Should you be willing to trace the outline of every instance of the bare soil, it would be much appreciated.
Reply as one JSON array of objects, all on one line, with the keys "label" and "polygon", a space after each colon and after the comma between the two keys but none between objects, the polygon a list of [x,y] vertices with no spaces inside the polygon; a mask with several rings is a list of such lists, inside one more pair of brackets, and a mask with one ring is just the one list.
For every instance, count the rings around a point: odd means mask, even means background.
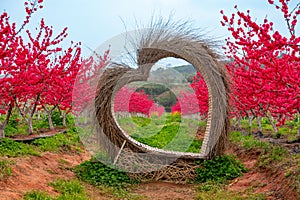
[{"label": "bare soil", "polygon": [[7,200],[20,199],[26,192],[34,190],[40,190],[48,192],[55,195],[56,194],[52,187],[48,185],[51,182],[60,178],[65,179],[75,178],[75,174],[70,170],[73,167],[90,158],[90,157],[85,151],[81,154],[61,154],[46,152],[41,157],[35,156],[31,156],[23,158],[15,158],[9,160],[14,160],[15,164],[12,169],[12,176],[0,182],[0,200]]},{"label": "bare soil", "polygon": [[[295,189],[293,180],[289,179],[285,174],[285,169],[264,170],[256,166],[257,161],[259,156],[262,152],[255,150],[247,151],[238,147],[231,147],[228,151],[228,153],[232,153],[238,156],[241,161],[249,171],[242,176],[235,179],[228,185],[228,190],[239,192],[243,192],[250,191],[255,194],[265,194],[267,197],[267,199],[286,200],[294,200],[299,199],[298,195]],[[290,170],[294,171],[293,169]]]},{"label": "bare soil", "polygon": [[[86,160],[90,159],[90,155],[84,151],[80,154],[62,153],[55,153],[47,152],[40,156],[31,156],[20,158],[0,158],[0,160],[7,159],[15,162],[12,168],[13,175],[4,180],[0,181],[0,200],[8,200],[21,199],[26,192],[34,190],[41,190],[53,195],[58,195],[49,184],[58,179],[71,179],[76,177],[71,169],[75,166]],[[257,159],[262,152],[256,150],[250,151],[231,146],[227,153],[235,154],[249,170],[241,177],[234,179],[228,186],[228,190],[239,192],[246,192],[250,190],[254,193],[262,193],[266,194],[268,199],[280,199],[293,200],[298,199],[298,195],[292,187],[293,182],[286,177],[284,170],[274,171],[266,171],[259,169],[256,165]],[[138,184],[132,191],[132,193],[140,195],[152,200],[191,200],[195,198],[196,189],[196,185],[180,185],[172,183],[158,182]],[[86,185],[90,198],[99,200],[114,199],[111,194],[101,191],[90,185]]]},{"label": "bare soil", "polygon": [[134,192],[135,193],[147,197],[147,199],[156,200],[193,200],[195,195],[195,186],[193,185],[184,185],[171,183],[161,182],[151,182],[153,183],[148,183],[140,184]]}]

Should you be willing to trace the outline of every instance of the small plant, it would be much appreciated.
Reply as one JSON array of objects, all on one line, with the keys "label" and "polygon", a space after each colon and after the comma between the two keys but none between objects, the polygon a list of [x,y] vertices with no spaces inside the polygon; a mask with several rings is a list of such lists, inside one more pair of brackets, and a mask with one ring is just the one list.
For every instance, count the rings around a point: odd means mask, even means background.
[{"label": "small plant", "polygon": [[27,200],[87,200],[89,199],[86,193],[85,189],[78,180],[58,180],[56,181],[49,184],[49,185],[53,187],[55,191],[57,191],[60,195],[57,197],[52,197],[48,194],[42,191],[32,191],[25,194],[24,199]]},{"label": "small plant", "polygon": [[32,192],[27,192],[24,197],[24,200],[52,200],[53,198],[45,192],[39,191],[30,191]]},{"label": "small plant", "polygon": [[75,124],[75,117],[73,115],[69,114],[67,114],[66,119],[66,121],[67,125],[74,126]]},{"label": "small plant", "polygon": [[12,162],[6,160],[2,160],[1,162],[0,160],[0,180],[2,180],[10,176],[12,176],[12,167],[11,169]]},{"label": "small plant", "polygon": [[7,125],[5,128],[4,133],[5,131],[5,136],[8,137],[12,136],[17,133],[18,133],[18,129],[10,125]]},{"label": "small plant", "polygon": [[54,126],[62,126],[63,124],[63,120],[61,114],[58,110],[55,110],[51,115],[51,116],[53,123]]},{"label": "small plant", "polygon": [[89,183],[93,185],[104,185],[112,187],[122,188],[127,185],[127,184],[137,182],[135,181],[130,179],[128,175],[124,172],[120,171],[117,170],[112,167],[104,165],[103,163],[92,160],[89,160],[75,167],[75,172],[80,179]]},{"label": "small plant", "polygon": [[213,192],[215,193],[225,186],[223,185],[222,184],[218,182],[213,182],[209,181],[204,183],[199,184],[199,186],[197,188],[198,191],[209,192]]},{"label": "small plant", "polygon": [[68,180],[70,181],[62,180],[58,180],[49,184],[55,189],[55,190],[61,194],[58,198],[55,199],[60,200],[68,200],[66,199],[74,200],[72,199],[81,200],[88,200],[85,190],[81,183],[77,180]]},{"label": "small plant", "polygon": [[213,181],[222,183],[228,180],[231,180],[242,175],[245,172],[247,172],[247,169],[239,161],[235,160],[235,158],[231,156],[223,156],[219,157],[214,158],[216,159],[210,160],[205,160],[196,171],[196,177],[195,182],[202,183],[209,181]]}]

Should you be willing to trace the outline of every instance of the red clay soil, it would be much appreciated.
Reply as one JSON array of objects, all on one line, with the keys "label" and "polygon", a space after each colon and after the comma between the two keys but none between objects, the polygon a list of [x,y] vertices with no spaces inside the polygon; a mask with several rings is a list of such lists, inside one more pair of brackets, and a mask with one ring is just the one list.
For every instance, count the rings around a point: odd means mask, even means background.
[{"label": "red clay soil", "polygon": [[40,190],[48,192],[51,194],[56,194],[52,187],[48,185],[51,182],[56,180],[60,178],[67,179],[75,177],[75,174],[69,169],[73,167],[90,158],[90,156],[85,152],[81,154],[57,154],[49,152],[45,152],[41,157],[35,156],[31,156],[24,158],[14,158],[15,164],[12,169],[12,176],[3,181],[0,181],[0,200],[6,200],[21,199],[24,194],[29,191],[34,190]]},{"label": "red clay soil", "polygon": [[233,180],[229,186],[228,185],[228,190],[242,192],[242,193],[247,190],[251,189],[254,194],[266,194],[267,199],[284,200],[295,200],[299,199],[298,195],[293,186],[293,181],[289,179],[285,176],[285,170],[279,170],[275,171],[265,170],[260,169],[255,165],[261,152],[254,150],[250,151],[243,150],[236,148],[231,148],[227,153],[232,153],[238,156],[241,161],[249,171],[242,176]]},{"label": "red clay soil", "polygon": [[[5,180],[0,182],[0,200],[6,200],[21,199],[26,192],[33,190],[41,190],[49,193],[55,196],[56,192],[49,185],[49,183],[60,178],[65,179],[75,178],[75,174],[69,169],[90,158],[90,156],[86,151],[81,154],[59,154],[47,152],[40,157],[36,156],[31,156],[24,158],[16,158],[10,159],[15,161],[12,171],[13,175]],[[298,194],[294,191],[292,186],[293,182],[284,175],[284,170],[275,172],[259,170],[255,164],[261,152],[257,151],[251,151],[251,152],[241,149],[231,147],[227,153],[234,153],[250,171],[244,174],[245,175],[232,181],[227,190],[245,192],[252,188],[253,193],[262,193],[267,194],[268,199],[275,199],[294,200],[298,199]],[[179,199],[189,200],[194,199],[195,193],[195,186],[191,185],[181,185],[169,183],[157,182],[139,184],[136,189],[132,192],[149,198],[147,199],[160,200],[170,200]],[[106,197],[95,190],[95,195],[93,195],[92,199],[113,199]]]},{"label": "red clay soil", "polygon": [[195,195],[195,187],[192,185],[183,185],[171,183],[157,182],[151,182],[153,183],[148,183],[140,184],[136,190],[135,189],[134,193],[147,197],[147,199],[156,200],[193,200]]}]

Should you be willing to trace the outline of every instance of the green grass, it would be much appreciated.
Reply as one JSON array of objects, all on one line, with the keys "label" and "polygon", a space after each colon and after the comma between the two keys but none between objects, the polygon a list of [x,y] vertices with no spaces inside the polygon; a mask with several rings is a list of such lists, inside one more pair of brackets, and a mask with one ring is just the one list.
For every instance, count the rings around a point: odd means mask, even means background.
[{"label": "green grass", "polygon": [[108,166],[96,161],[92,159],[93,160],[86,161],[75,167],[74,171],[79,178],[81,180],[89,183],[90,184],[98,186],[99,185],[103,185],[116,188],[123,188],[129,184],[132,183],[136,183],[136,181],[135,180],[131,180],[128,175],[124,172],[116,170],[113,166]]},{"label": "green grass", "polygon": [[24,156],[29,155],[40,156],[40,152],[38,150],[35,146],[19,142],[16,142],[11,139],[5,138],[1,139],[0,140],[0,156],[15,157]]},{"label": "green grass", "polygon": [[33,141],[32,144],[32,145],[36,146],[39,150],[43,152],[46,151],[59,151],[63,150],[70,151],[81,151],[80,146],[80,139],[78,135],[75,127],[71,127],[73,128],[68,129],[66,133],[63,134],[63,133],[58,134],[52,137],[38,139]]},{"label": "green grass", "polygon": [[255,148],[264,149],[264,150],[268,149],[268,148],[270,144],[266,142],[261,141],[254,138],[254,136],[250,135],[245,136],[239,131],[233,131],[235,132],[231,132],[229,136],[229,140],[234,141],[232,142],[237,143],[244,147],[248,150],[255,149]]},{"label": "green grass", "polygon": [[25,194],[24,199],[27,200],[89,200],[89,199],[84,187],[82,185],[78,180],[58,180],[56,181],[49,184],[49,185],[53,187],[55,191],[59,193],[59,196],[55,197],[50,196],[50,195],[42,191],[32,191]]},{"label": "green grass", "polygon": [[204,140],[197,140],[195,138],[189,147],[186,152],[200,153],[201,148],[203,141]]},{"label": "green grass", "polygon": [[243,175],[243,173],[247,172],[247,170],[235,157],[226,155],[227,156],[223,156],[217,157],[212,160],[204,160],[196,170],[196,177],[195,182],[202,183],[211,181],[216,182],[223,183]]},{"label": "green grass", "polygon": [[[12,137],[16,135],[28,135],[28,126],[15,110],[10,118],[8,125],[6,126],[4,131],[6,137]],[[42,131],[47,130],[49,129],[49,125],[47,116],[41,114],[39,119],[35,116],[32,123],[33,123],[33,132],[35,133],[39,133]],[[52,117],[53,125],[56,127],[60,127],[63,125],[62,118],[59,112],[60,111],[56,111],[52,113]],[[75,120],[73,115],[68,114],[66,118],[67,127],[76,125],[75,124]],[[0,119],[2,122],[5,118],[5,115],[1,115]]]},{"label": "green grass", "polygon": [[45,192],[41,191],[29,191],[31,192],[27,192],[24,196],[23,199],[26,200],[53,200],[53,199],[50,195]]},{"label": "green grass", "polygon": [[195,133],[198,127],[205,126],[206,123],[202,121],[199,123],[198,121],[191,119],[183,118],[179,115],[166,114],[160,118],[156,117],[146,118],[140,117],[122,118],[118,119],[118,122],[122,128],[126,132],[135,140],[150,146],[166,150],[184,152],[190,152],[199,153],[202,144],[202,140],[195,140]]},{"label": "green grass", "polygon": [[64,180],[58,180],[58,181],[50,183],[50,187],[51,185],[55,190],[61,194],[58,198],[55,198],[58,200],[69,199],[88,200],[85,190],[81,183],[77,180],[66,181]]},{"label": "green grass", "polygon": [[25,143],[13,141],[12,139],[6,138],[0,139],[0,156],[15,157],[24,156],[29,155],[40,156],[42,152],[49,151],[64,151],[81,152],[81,144],[77,133],[74,127],[68,130],[67,133],[63,134],[61,133],[51,137],[37,139],[30,143]]},{"label": "green grass", "polygon": [[[280,134],[273,137],[277,137],[281,135],[296,135],[300,124],[298,121],[297,117],[296,116],[294,120],[288,120],[284,125],[277,127],[278,129],[278,134]],[[241,121],[241,125],[245,130],[252,131],[257,131],[258,128],[256,119],[254,119],[252,124],[249,128],[248,119],[244,119],[242,120]],[[262,130],[263,133],[271,133],[275,134],[274,131],[267,118],[262,118],[261,122]]]},{"label": "green grass", "polygon": [[271,166],[272,163],[276,163],[280,162],[285,159],[288,155],[289,154],[287,150],[280,146],[274,145],[268,142],[264,142],[254,138],[252,135],[248,136],[243,136],[241,132],[232,132],[230,135],[230,140],[244,147],[248,150],[254,149],[263,151],[263,153],[259,158],[258,165],[261,167],[267,166]]}]

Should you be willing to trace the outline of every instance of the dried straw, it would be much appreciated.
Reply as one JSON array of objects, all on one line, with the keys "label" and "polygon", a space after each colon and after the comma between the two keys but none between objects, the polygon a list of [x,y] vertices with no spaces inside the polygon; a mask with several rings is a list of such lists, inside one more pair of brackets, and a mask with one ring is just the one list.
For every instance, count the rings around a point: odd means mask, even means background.
[{"label": "dried straw", "polygon": [[[160,165],[160,169],[143,173],[132,173],[133,176],[140,179],[155,179],[176,180],[183,181],[193,177],[195,168],[195,160],[211,159],[218,155],[222,155],[226,147],[227,136],[229,124],[228,107],[229,81],[225,67],[218,62],[218,55],[213,51],[214,43],[209,40],[202,39],[202,35],[197,34],[197,31],[189,28],[187,23],[177,24],[170,21],[164,22],[160,20],[156,23],[152,23],[150,27],[142,32],[140,38],[135,43],[138,68],[134,69],[127,66],[113,63],[102,74],[98,83],[98,88],[95,103],[96,117],[97,122],[101,128],[99,131],[99,143],[109,154],[113,159],[118,153],[119,149],[126,139],[125,151],[120,156],[118,167],[124,169],[128,168],[128,162],[135,162],[139,164],[140,169],[149,168],[153,162]],[[207,123],[204,140],[199,154],[167,151],[147,146],[136,141],[129,137],[117,124],[113,112],[113,100],[116,93],[121,87],[128,83],[147,80],[152,66],[159,60],[168,57],[180,58],[192,64],[202,75],[207,85],[209,94],[209,107]],[[142,155],[152,162],[145,162],[145,159],[139,158]],[[170,164],[168,159],[176,160]],[[168,160],[162,163],[161,160]]]}]

